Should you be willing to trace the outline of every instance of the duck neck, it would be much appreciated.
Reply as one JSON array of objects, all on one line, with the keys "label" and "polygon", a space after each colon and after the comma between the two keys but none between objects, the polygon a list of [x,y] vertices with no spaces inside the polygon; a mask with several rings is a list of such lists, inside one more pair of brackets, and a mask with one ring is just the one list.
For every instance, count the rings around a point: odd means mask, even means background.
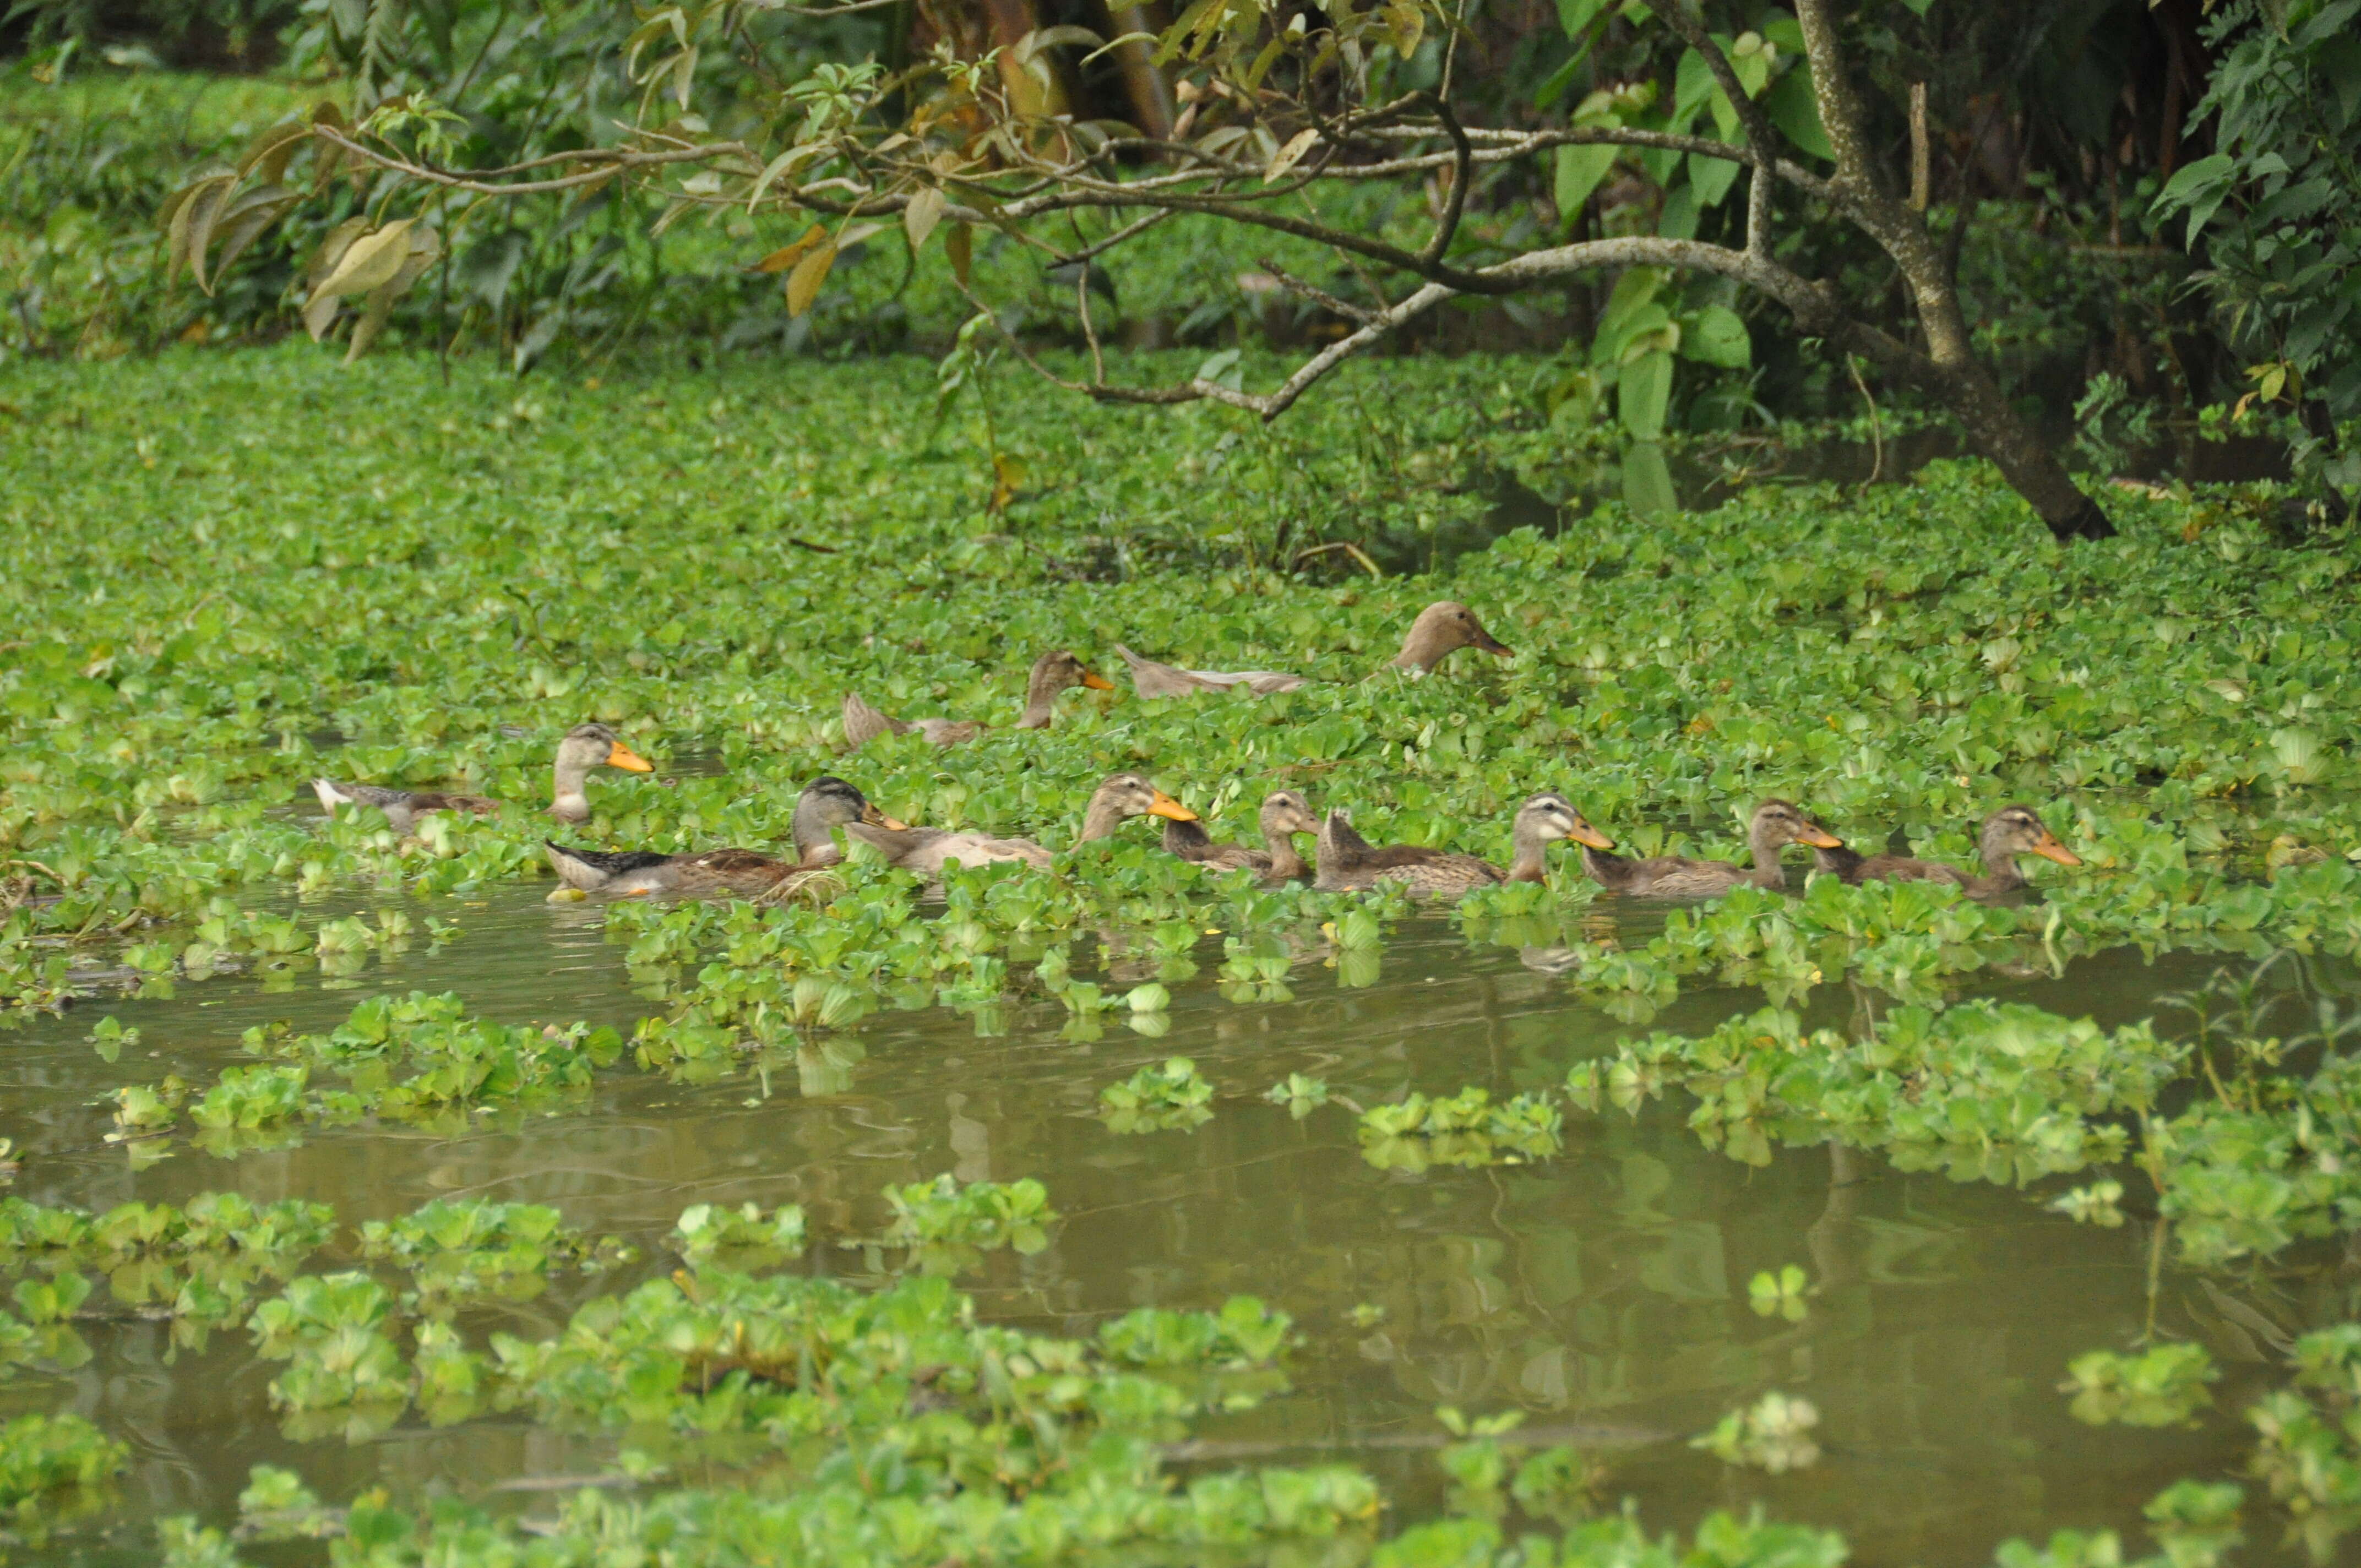
[{"label": "duck neck", "polygon": [[1630,862],[1621,857],[1600,851],[1587,845],[1581,845],[1578,850],[1586,874],[1603,887],[1613,888],[1622,886],[1630,879]]},{"label": "duck neck", "polygon": [[1087,806],[1078,842],[1087,842],[1112,837],[1117,832],[1126,817],[1119,806],[1102,791],[1093,796]]},{"label": "duck neck", "polygon": [[1785,873],[1781,856],[1786,840],[1777,836],[1776,829],[1769,823],[1755,823],[1751,829],[1749,839],[1752,865],[1750,880],[1761,886],[1771,888],[1784,887]]},{"label": "duck neck", "polygon": [[1983,883],[1988,890],[1995,892],[2010,892],[2027,886],[2027,881],[2021,869],[2017,853],[2006,844],[2004,830],[2001,832],[1986,832],[1980,844],[1980,855],[1985,872]]},{"label": "duck neck", "polygon": [[1270,857],[1270,871],[1274,877],[1285,880],[1300,879],[1309,869],[1295,846],[1292,832],[1266,819],[1262,824],[1262,834]]},{"label": "duck neck", "polygon": [[806,865],[828,863],[842,858],[830,833],[831,823],[809,803],[799,803],[791,819],[791,837],[797,850],[800,862]]},{"label": "duck neck", "polygon": [[553,801],[550,810],[552,816],[569,823],[588,820],[591,814],[586,788],[588,767],[567,757],[559,757],[554,767]]},{"label": "duck neck", "polygon": [[1017,725],[1018,729],[1036,729],[1049,728],[1054,718],[1056,699],[1065,688],[1047,669],[1037,668],[1029,676],[1025,707]]},{"label": "duck neck", "polygon": [[1546,852],[1548,841],[1530,824],[1520,820],[1512,830],[1512,858],[1507,879],[1511,882],[1541,883],[1546,880]]}]

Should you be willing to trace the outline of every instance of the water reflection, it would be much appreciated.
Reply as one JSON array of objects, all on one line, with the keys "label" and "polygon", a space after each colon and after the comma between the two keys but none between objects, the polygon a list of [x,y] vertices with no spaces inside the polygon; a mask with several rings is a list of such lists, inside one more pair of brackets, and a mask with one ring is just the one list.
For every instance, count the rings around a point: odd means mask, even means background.
[{"label": "water reflection", "polygon": [[[1685,1128],[1686,1097],[1567,1123],[1564,1154],[1540,1166],[1410,1173],[1370,1167],[1342,1104],[1297,1119],[1257,1096],[1291,1070],[1317,1075],[1356,1104],[1480,1083],[1499,1097],[1561,1083],[1567,1068],[1639,1030],[1572,996],[1545,951],[1470,948],[1442,920],[1390,942],[1377,974],[1341,973],[1307,951],[1283,1000],[1233,1005],[1204,970],[1175,987],[1169,1034],[1068,1038],[1060,1008],[1010,1007],[995,1019],[897,1011],[693,1083],[617,1069],[575,1112],[476,1116],[460,1127],[327,1129],[229,1162],[180,1145],[144,1170],[106,1141],[105,1089],[171,1071],[206,1079],[235,1057],[240,1030],[280,1017],[309,1029],[339,1021],[354,998],[305,973],[276,992],[250,978],[183,983],[177,997],[92,1008],[8,1037],[0,1131],[24,1149],[23,1197],[99,1207],[232,1186],[258,1201],[294,1195],[333,1201],[348,1226],[451,1195],[537,1201],[649,1250],[690,1203],[802,1203],[818,1241],[801,1267],[862,1277],[890,1266],[894,1254],[836,1243],[879,1234],[886,1182],[1039,1177],[1068,1220],[1038,1255],[994,1255],[967,1281],[990,1316],[1071,1335],[1138,1305],[1207,1306],[1249,1292],[1293,1312],[1306,1332],[1290,1398],[1201,1425],[1191,1458],[1348,1456],[1379,1475],[1408,1520],[1441,1505],[1433,1407],[1526,1410],[1533,1431],[1593,1448],[1654,1528],[1684,1527],[1710,1507],[1752,1504],[1849,1533],[1859,1563],[1983,1563],[2004,1536],[2107,1526],[2136,1538],[2140,1505],[2180,1475],[2234,1471],[2244,1456],[2235,1413],[2185,1432],[2078,1427],[2055,1387],[2073,1354],[2131,1344],[2153,1325],[2208,1341],[2240,1376],[2258,1376],[2276,1350],[2254,1325],[2352,1308],[2351,1266],[2282,1280],[2288,1301],[2245,1307],[2210,1281],[2151,1272],[2151,1227],[2078,1228],[2017,1190],[1912,1173],[1837,1148],[1779,1150],[1760,1168],[1707,1151]],[[595,1473],[608,1447],[500,1418],[436,1429],[413,1413],[380,1431],[335,1415],[306,1443],[283,1430],[242,1332],[176,1347],[168,1326],[128,1320],[89,1326],[93,1360],[63,1377],[0,1386],[0,1412],[71,1407],[136,1445],[115,1539],[127,1551],[159,1512],[228,1510],[251,1463],[288,1464],[325,1495]],[[626,1030],[645,1009],[593,908],[544,905],[531,889],[501,889],[463,912],[454,945],[370,959],[365,989],[452,989],[502,1021],[584,1018]],[[2212,961],[2119,954],[1990,981],[1991,992],[2121,1025],[2212,970]],[[1821,1464],[1778,1479],[1727,1470],[1685,1440],[1773,1387],[1810,1398],[1823,1412]],[[1100,1087],[1170,1055],[1189,1055],[1219,1089],[1214,1119],[1193,1132],[1112,1136],[1094,1114]],[[630,1285],[628,1273],[461,1314],[467,1333],[551,1334],[585,1294]],[[1795,1263],[1815,1288],[1801,1321],[1753,1313],[1747,1281]],[[1702,1031],[1761,996],[1710,989],[1682,993],[1650,1026]],[[111,1068],[82,1038],[102,1010],[143,1031],[139,1044]],[[1872,999],[1824,986],[1807,1022],[1844,1027]],[[1644,942],[1644,912],[1620,939]]]}]

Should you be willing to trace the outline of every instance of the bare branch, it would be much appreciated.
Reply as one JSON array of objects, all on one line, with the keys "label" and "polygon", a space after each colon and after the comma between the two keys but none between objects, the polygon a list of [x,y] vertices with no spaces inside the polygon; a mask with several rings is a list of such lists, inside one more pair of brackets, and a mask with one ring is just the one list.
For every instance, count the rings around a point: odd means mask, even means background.
[{"label": "bare branch", "polygon": [[623,170],[708,161],[728,154],[752,157],[743,143],[712,143],[671,151],[627,152],[617,149],[586,149],[534,161],[544,167],[559,161],[595,162],[600,166],[581,173],[544,181],[500,182],[477,174],[442,170],[381,153],[325,126],[314,126],[311,133],[374,166],[447,188],[496,196],[514,196],[571,190],[609,180]]},{"label": "bare branch", "polygon": [[1446,100],[1439,94],[1435,100],[1435,112],[1454,144],[1451,188],[1447,195],[1445,210],[1430,242],[1422,255],[1422,260],[1430,266],[1439,263],[1447,250],[1464,214],[1472,164],[1472,148]]},{"label": "bare branch", "polygon": [[1356,305],[1290,275],[1268,258],[1261,258],[1257,263],[1285,288],[1308,299],[1338,315],[1366,324],[1374,319],[1378,313]]}]

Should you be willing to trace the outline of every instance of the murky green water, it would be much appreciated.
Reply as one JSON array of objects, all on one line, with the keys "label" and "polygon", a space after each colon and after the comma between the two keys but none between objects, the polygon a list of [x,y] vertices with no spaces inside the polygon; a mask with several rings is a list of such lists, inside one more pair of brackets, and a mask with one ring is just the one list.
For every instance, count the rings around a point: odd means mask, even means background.
[{"label": "murky green water", "polygon": [[[1365,1106],[1404,1090],[1541,1089],[1630,1031],[1504,949],[1471,948],[1444,920],[1412,922],[1386,948],[1379,983],[1345,992],[1315,962],[1298,970],[1291,1003],[1233,1006],[1204,975],[1176,991],[1169,1036],[1065,1039],[1060,1009],[1020,1013],[993,1039],[943,1010],[873,1017],[858,1036],[694,1086],[620,1068],[578,1114],[485,1117],[464,1137],[377,1126],[313,1134],[298,1146],[223,1161],[187,1146],[137,1174],[95,1096],[126,1080],[218,1072],[247,1026],[277,1018],[325,1028],[368,991],[456,989],[474,1010],[506,1021],[588,1019],[626,1027],[644,1010],[593,905],[553,906],[524,886],[460,909],[455,944],[391,956],[325,985],[317,972],[181,984],[176,998],[96,1005],[0,1039],[0,1129],[25,1155],[15,1191],[36,1201],[99,1207],[223,1189],[334,1202],[346,1227],[454,1195],[554,1203],[572,1223],[651,1245],[691,1202],[801,1203],[819,1241],[800,1267],[862,1276],[879,1256],[835,1243],[882,1228],[882,1186],[935,1176],[1043,1179],[1066,1220],[1049,1249],[963,1279],[991,1317],[1073,1334],[1137,1305],[1204,1306],[1249,1291],[1293,1312],[1306,1332],[1290,1397],[1198,1428],[1202,1458],[1349,1458],[1376,1471],[1406,1519],[1438,1508],[1433,1407],[1527,1410],[1529,1432],[1594,1444],[1653,1528],[1686,1526],[1709,1508],[1760,1501],[1778,1516],[1844,1530],[1862,1563],[1982,1564],[2001,1539],[2070,1526],[2138,1530],[2140,1504],[2178,1476],[2238,1466],[2236,1422],[2190,1433],[2079,1427],[2056,1387],[2073,1354],[2130,1345],[2152,1319],[2180,1335],[2203,1332],[2209,1286],[2165,1268],[2151,1280],[2151,1230],[2078,1228],[2026,1194],[1825,1150],[1784,1151],[1756,1170],[1698,1146],[1682,1094],[1631,1117],[1570,1117],[1565,1155],[1543,1166],[1406,1176],[1365,1164],[1341,1107],[1298,1121],[1255,1097],[1290,1070],[1313,1073]],[[436,1431],[412,1416],[388,1431],[293,1442],[267,1403],[272,1372],[236,1332],[174,1355],[164,1323],[83,1324],[96,1356],[68,1381],[0,1387],[0,1410],[75,1409],[136,1445],[115,1516],[52,1544],[55,1557],[143,1561],[158,1513],[228,1510],[252,1463],[284,1464],[333,1499],[378,1481],[478,1494],[496,1476],[524,1510],[548,1508],[548,1479],[596,1473],[602,1447],[498,1416]],[[1775,1387],[1817,1403],[1827,1457],[1781,1479],[1732,1472],[1686,1444],[1727,1410]],[[2212,970],[2215,960],[2117,955],[1997,988],[2050,1009],[2121,1024]],[[1093,1117],[1098,1088],[1170,1054],[1189,1054],[1221,1090],[1214,1120],[1194,1132],[1117,1137]],[[625,1284],[611,1277],[462,1317],[463,1329],[550,1334],[584,1295]],[[1754,1315],[1745,1288],[1755,1270],[1803,1264],[1821,1288],[1800,1324]],[[1685,994],[1654,1025],[1704,1030],[1759,997],[1706,990]],[[104,1011],[141,1028],[147,1062],[101,1063],[82,1036]],[[2216,1403],[2239,1410],[2265,1372],[2213,1337],[2229,1367]],[[1839,989],[1817,998],[1817,1022],[1842,1023],[1854,1000]],[[2267,1519],[2251,1561],[2275,1560]]]}]

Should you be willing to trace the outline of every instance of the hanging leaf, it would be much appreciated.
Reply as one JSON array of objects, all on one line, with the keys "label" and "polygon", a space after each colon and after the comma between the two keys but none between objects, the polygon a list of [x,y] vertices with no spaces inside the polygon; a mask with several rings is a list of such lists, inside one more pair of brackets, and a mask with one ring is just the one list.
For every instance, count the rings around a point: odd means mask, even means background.
[{"label": "hanging leaf", "polygon": [[1616,160],[1620,148],[1610,144],[1564,145],[1557,148],[1554,194],[1563,225],[1570,226],[1598,185],[1606,179]]},{"label": "hanging leaf", "polygon": [[299,119],[282,122],[267,128],[253,138],[236,161],[236,171],[242,176],[254,171],[259,165],[265,183],[277,183],[294,153],[312,136],[313,125],[309,120]]},{"label": "hanging leaf", "polygon": [[357,322],[345,363],[353,363],[364,353],[384,326],[393,303],[441,257],[440,238],[434,230],[422,227],[410,232],[408,252],[393,276],[368,292],[361,318]]},{"label": "hanging leaf", "polygon": [[755,264],[755,270],[764,273],[775,273],[792,269],[810,251],[827,239],[827,234],[823,225],[814,223],[795,242],[766,256]]},{"label": "hanging leaf", "polygon": [[1644,517],[1664,515],[1679,510],[1679,499],[1662,446],[1653,441],[1640,441],[1631,445],[1623,455],[1621,464],[1625,502],[1635,514]]},{"label": "hanging leaf", "polygon": [[357,216],[343,221],[329,231],[307,269],[306,277],[307,288],[314,288],[334,271],[350,247],[369,227],[367,216]]},{"label": "hanging leaf", "polygon": [[1320,140],[1319,129],[1315,126],[1301,130],[1278,150],[1267,168],[1264,178],[1267,184],[1275,181],[1292,169]]},{"label": "hanging leaf", "polygon": [[799,260],[789,274],[785,285],[785,298],[790,317],[799,317],[808,310],[821,289],[834,262],[837,252],[834,244],[824,243]]},{"label": "hanging leaf", "polygon": [[1653,442],[1662,433],[1673,383],[1674,363],[1671,353],[1656,348],[1622,366],[1619,381],[1619,413],[1625,430],[1641,442]]},{"label": "hanging leaf", "polygon": [[197,181],[191,187],[187,198],[174,207],[168,233],[168,283],[176,280],[181,267],[187,265],[200,287],[203,286],[203,258],[214,221],[228,192],[239,181],[236,174],[220,174]]},{"label": "hanging leaf", "polygon": [[1751,364],[1751,337],[1741,318],[1733,311],[1723,305],[1710,305],[1684,319],[1678,351],[1682,356],[1721,368],[1744,369]]},{"label": "hanging leaf", "polygon": [[972,264],[972,225],[957,223],[946,236],[946,253],[957,280],[963,286],[969,284]]},{"label": "hanging leaf", "polygon": [[1819,116],[1817,100],[1807,65],[1799,65],[1782,75],[1762,100],[1769,118],[1795,145],[1815,158],[1833,159],[1833,151]]},{"label": "hanging leaf", "polygon": [[390,280],[401,268],[409,253],[409,236],[415,220],[399,220],[353,241],[327,277],[313,286],[313,298],[365,293]]},{"label": "hanging leaf", "polygon": [[948,201],[940,190],[928,186],[914,193],[904,210],[904,223],[909,244],[914,252],[922,248],[942,214]]},{"label": "hanging leaf", "polygon": [[241,196],[215,219],[214,230],[222,236],[220,253],[210,268],[210,282],[201,280],[201,285],[210,296],[226,271],[260,234],[287,213],[296,202],[296,194],[275,185],[267,185]]}]

